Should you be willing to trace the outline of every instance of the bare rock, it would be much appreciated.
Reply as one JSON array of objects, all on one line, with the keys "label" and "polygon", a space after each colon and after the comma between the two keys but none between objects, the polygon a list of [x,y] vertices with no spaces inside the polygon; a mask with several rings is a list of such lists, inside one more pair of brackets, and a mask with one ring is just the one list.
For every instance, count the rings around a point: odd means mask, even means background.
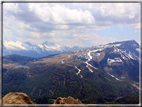
[{"label": "bare rock", "polygon": [[14,92],[16,93],[11,92],[7,94],[3,97],[3,104],[37,104],[31,100],[27,94],[19,92]]},{"label": "bare rock", "polygon": [[75,100],[74,98],[69,96],[70,97],[66,98],[58,97],[54,104],[83,104],[79,99]]}]

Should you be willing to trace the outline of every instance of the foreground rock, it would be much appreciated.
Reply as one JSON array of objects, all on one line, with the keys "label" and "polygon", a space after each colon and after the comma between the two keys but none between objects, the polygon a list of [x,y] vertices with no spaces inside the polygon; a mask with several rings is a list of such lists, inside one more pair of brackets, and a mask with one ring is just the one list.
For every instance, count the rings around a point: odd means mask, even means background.
[{"label": "foreground rock", "polygon": [[57,99],[54,104],[83,104],[79,99],[75,100],[75,99],[69,96],[68,98],[63,98],[61,97],[57,98]]},{"label": "foreground rock", "polygon": [[16,93],[11,92],[7,94],[3,97],[3,104],[37,104],[31,100],[27,94],[19,92],[14,92]]}]

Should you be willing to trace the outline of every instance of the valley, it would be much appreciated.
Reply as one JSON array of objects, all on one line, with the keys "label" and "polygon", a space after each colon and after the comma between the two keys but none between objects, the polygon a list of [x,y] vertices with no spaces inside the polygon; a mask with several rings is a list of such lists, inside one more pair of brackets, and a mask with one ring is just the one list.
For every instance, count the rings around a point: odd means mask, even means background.
[{"label": "valley", "polygon": [[129,40],[131,41],[126,41],[113,43],[99,46],[95,46],[88,48],[84,48],[77,50],[66,51],[59,54],[47,57],[39,58],[35,58],[17,55],[8,55],[3,57],[3,93],[4,95],[10,92],[23,92],[32,97],[48,97],[52,98],[63,97],[73,96],[76,100],[78,97],[81,101],[86,102],[101,103],[112,102],[120,98],[127,97],[125,96],[139,95],[138,85],[139,81],[139,47],[138,43],[133,40]]}]

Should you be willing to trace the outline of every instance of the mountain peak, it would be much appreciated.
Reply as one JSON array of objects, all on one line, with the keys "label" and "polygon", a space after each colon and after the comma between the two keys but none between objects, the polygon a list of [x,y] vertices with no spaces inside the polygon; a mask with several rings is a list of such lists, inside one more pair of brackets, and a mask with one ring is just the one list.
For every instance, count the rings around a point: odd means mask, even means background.
[{"label": "mountain peak", "polygon": [[41,44],[43,45],[54,46],[56,44],[54,43],[50,43],[52,42],[45,41],[45,42]]},{"label": "mountain peak", "polygon": [[134,44],[139,45],[135,40],[128,40],[124,41],[116,42],[109,43],[106,45],[118,44],[126,43],[130,44]]}]

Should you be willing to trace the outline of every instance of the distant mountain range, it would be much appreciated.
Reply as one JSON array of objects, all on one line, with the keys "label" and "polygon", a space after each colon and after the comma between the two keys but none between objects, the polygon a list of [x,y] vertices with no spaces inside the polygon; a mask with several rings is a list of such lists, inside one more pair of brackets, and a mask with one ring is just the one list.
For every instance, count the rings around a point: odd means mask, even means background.
[{"label": "distant mountain range", "polygon": [[[132,39],[128,41],[116,42],[104,45],[96,46],[88,48],[82,48],[82,49],[63,52],[59,54],[47,57],[41,58],[34,58],[17,55],[9,55],[3,57],[3,94],[6,94],[12,91],[13,92],[20,91],[32,96],[43,96],[56,98],[59,97],[64,97],[71,96],[75,98],[75,99],[79,98],[82,102],[91,102],[98,103],[111,102],[127,96],[134,95],[139,96],[139,61],[141,61],[139,55],[141,55],[141,49],[138,43]],[[53,46],[54,44],[50,44]],[[44,46],[44,44],[41,45]]]},{"label": "distant mountain range", "polygon": [[36,44],[29,42],[28,41],[23,43],[24,42],[18,41],[15,42],[11,41],[5,41],[3,47],[3,54],[4,56],[7,55],[15,54],[24,56],[35,57],[35,58],[44,57],[52,54],[56,54],[66,51],[76,50],[81,49],[81,47],[75,46],[73,47],[61,46],[55,43],[53,43],[46,41],[44,43],[40,44]]}]

